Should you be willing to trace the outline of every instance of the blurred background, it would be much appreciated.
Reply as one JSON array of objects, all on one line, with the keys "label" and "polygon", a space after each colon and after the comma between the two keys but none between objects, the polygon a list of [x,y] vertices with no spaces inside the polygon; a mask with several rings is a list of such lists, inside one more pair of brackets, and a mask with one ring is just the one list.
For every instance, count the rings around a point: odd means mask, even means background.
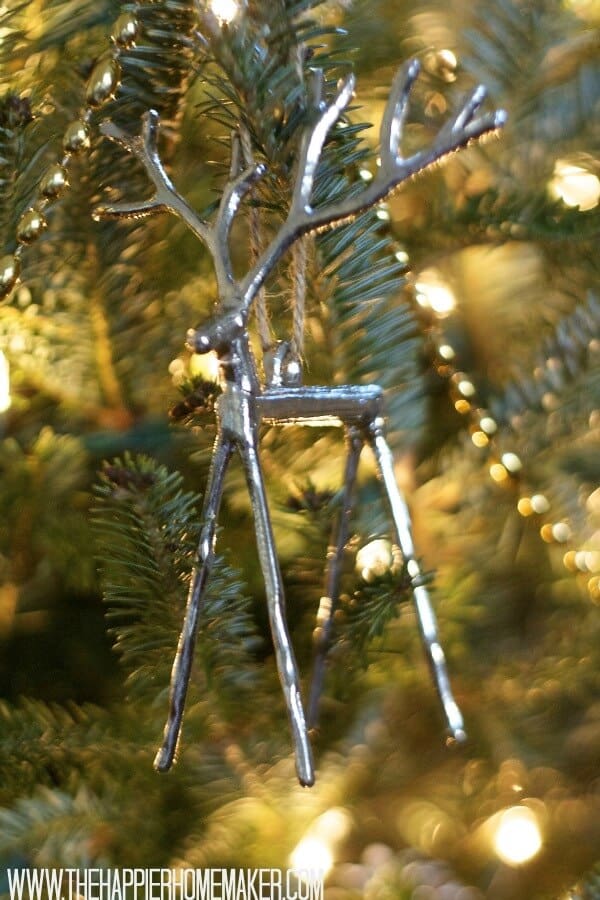
[{"label": "blurred background", "polygon": [[[480,3],[281,0],[117,3],[112,0],[6,0],[0,8],[0,288],[0,678],[0,860],[6,866],[301,867],[326,869],[326,900],[562,900],[600,897],[600,499],[599,458],[600,7],[597,0],[489,0]],[[161,113],[160,154],[178,190],[196,210],[211,211],[228,176],[231,130],[242,127],[247,146],[269,169],[235,224],[231,250],[238,275],[281,225],[289,199],[300,130],[309,113],[308,70],[322,67],[327,99],[351,68],[357,73],[356,101],[328,141],[317,179],[317,203],[343,196],[371,180],[377,168],[377,127],[397,65],[416,55],[423,67],[411,99],[403,146],[407,154],[428,145],[477,82],[488,87],[487,108],[509,112],[502,133],[456,154],[350,224],[304,242],[305,323],[302,353],[307,383],[380,383],[385,389],[397,478],[411,507],[418,556],[428,574],[454,689],[470,736],[465,746],[450,746],[420,643],[409,585],[367,453],[361,467],[314,746],[318,781],[310,791],[297,786],[285,711],[278,683],[244,477],[237,462],[228,471],[216,563],[200,634],[178,763],[168,776],[151,767],[166,715],[169,673],[181,624],[214,435],[215,363],[184,350],[185,332],[209,314],[217,297],[211,261],[194,236],[167,213],[138,221],[93,221],[92,210],[108,200],[136,201],[151,194],[143,167],[97,131],[106,116],[134,135],[150,106]],[[345,443],[337,429],[269,429],[263,434],[262,451],[294,645],[306,687],[332,521],[339,511]],[[298,293],[298,255],[290,253],[267,285],[270,336],[288,339]],[[260,322],[252,336],[260,358]]]}]

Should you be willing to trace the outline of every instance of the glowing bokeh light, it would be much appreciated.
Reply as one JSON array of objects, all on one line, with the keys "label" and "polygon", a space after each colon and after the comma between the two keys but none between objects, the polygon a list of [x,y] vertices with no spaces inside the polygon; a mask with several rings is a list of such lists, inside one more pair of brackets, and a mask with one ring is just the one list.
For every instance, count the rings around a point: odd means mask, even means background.
[{"label": "glowing bokeh light", "polygon": [[531,860],[540,850],[542,846],[542,836],[537,818],[532,810],[525,806],[516,806],[507,809],[500,817],[493,838],[494,849],[499,858],[505,863],[511,866],[519,866]]},{"label": "glowing bokeh light", "polygon": [[289,861],[292,868],[298,872],[321,872],[324,876],[330,871],[333,866],[334,861],[332,851],[329,845],[321,838],[312,836],[307,836],[299,842],[290,855]]},{"label": "glowing bokeh light", "polygon": [[231,23],[236,17],[240,10],[240,4],[235,0],[211,0],[210,5],[211,10],[221,23]]},{"label": "glowing bokeh light", "polygon": [[303,872],[309,875],[319,872],[324,878],[334,865],[334,849],[346,836],[351,828],[352,820],[348,811],[340,807],[333,807],[323,813],[315,819],[290,855],[289,860],[290,864],[299,877],[303,877],[299,874]]},{"label": "glowing bokeh light", "polygon": [[440,317],[444,317],[448,315],[455,309],[456,299],[450,287],[445,283],[436,269],[425,269],[420,275],[415,285],[417,302],[425,308],[429,308]]},{"label": "glowing bokeh light", "polygon": [[212,351],[204,354],[193,353],[190,358],[190,362],[189,367],[191,376],[198,376],[208,381],[219,381],[220,368],[219,359],[216,352]]}]

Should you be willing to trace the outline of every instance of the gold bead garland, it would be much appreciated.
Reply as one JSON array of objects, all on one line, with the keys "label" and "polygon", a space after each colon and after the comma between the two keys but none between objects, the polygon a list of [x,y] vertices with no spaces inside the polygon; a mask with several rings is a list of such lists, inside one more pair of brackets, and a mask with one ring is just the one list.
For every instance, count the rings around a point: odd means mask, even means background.
[{"label": "gold bead garland", "polygon": [[43,210],[69,187],[68,170],[72,157],[86,151],[90,146],[91,137],[89,124],[93,113],[114,97],[120,83],[121,71],[119,56],[122,50],[132,47],[139,33],[137,7],[120,15],[114,24],[111,35],[111,46],[104,57],[99,60],[90,74],[86,87],[86,105],[79,116],[66,127],[62,142],[64,154],[60,160],[49,166],[40,179],[38,186],[38,196],[20,218],[16,230],[17,245],[13,253],[0,258],[0,299],[6,298],[19,282],[21,270],[21,258],[24,248],[35,242],[43,233],[47,226]]},{"label": "gold bead garland", "polygon": [[58,198],[68,185],[67,171],[61,164],[53,164],[46,172],[40,181],[39,186],[40,192],[43,197],[50,200]]},{"label": "gold bead garland", "polygon": [[6,296],[11,291],[18,281],[20,273],[20,257],[16,253],[13,255],[5,255],[0,260],[0,297]]},{"label": "gold bead garland", "polygon": [[17,225],[17,229],[16,233],[17,239],[20,244],[32,244],[43,232],[47,226],[45,218],[40,210],[36,207],[32,207],[25,212],[21,217]]},{"label": "gold bead garland", "polygon": [[[469,430],[472,442],[476,447],[493,451],[494,457],[489,468],[490,477],[496,484],[517,487],[519,495],[517,510],[522,517],[547,516],[551,511],[551,504],[544,494],[525,495],[521,493],[522,459],[513,451],[498,453],[494,446],[498,430],[498,423],[488,411],[478,406],[476,402],[477,391],[473,378],[455,367],[454,362],[456,355],[454,349],[443,335],[439,326],[435,325],[430,330],[437,356],[436,365],[437,373],[450,381],[452,398],[456,411],[470,419]],[[600,552],[569,549],[563,556],[563,565],[570,573],[593,575],[587,582],[588,591],[594,602],[600,603],[600,577],[597,573],[600,569]],[[541,539],[548,544],[567,545],[572,537],[572,530],[566,521],[549,522],[545,521],[539,529]]]},{"label": "gold bead garland", "polygon": [[111,56],[97,64],[92,72],[87,84],[86,93],[86,99],[89,105],[95,109],[99,107],[109,100],[113,98],[120,82],[120,67],[116,59]]}]

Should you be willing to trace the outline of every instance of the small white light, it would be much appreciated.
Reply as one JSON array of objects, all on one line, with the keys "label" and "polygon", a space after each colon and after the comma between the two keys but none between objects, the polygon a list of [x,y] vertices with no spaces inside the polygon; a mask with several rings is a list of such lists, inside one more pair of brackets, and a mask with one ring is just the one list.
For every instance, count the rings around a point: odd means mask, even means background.
[{"label": "small white light", "polygon": [[494,434],[497,430],[497,424],[493,418],[488,416],[483,416],[480,421],[480,426],[483,431],[488,435]]},{"label": "small white light", "polygon": [[531,505],[534,512],[538,514],[542,514],[548,512],[550,508],[550,504],[547,498],[542,494],[536,494],[531,497]]},{"label": "small white light", "polygon": [[0,413],[5,412],[10,408],[12,401],[10,390],[10,369],[8,360],[3,351],[0,350]]},{"label": "small white light", "polygon": [[589,571],[593,573],[600,572],[600,551],[585,551],[585,561],[586,567]]},{"label": "small white light", "polygon": [[231,23],[236,17],[240,10],[240,4],[235,0],[211,0],[210,5],[211,10],[221,23]]},{"label": "small white light", "polygon": [[521,470],[522,466],[522,463],[519,457],[515,453],[511,452],[507,452],[502,455],[501,460],[502,463],[508,471],[514,474]]},{"label": "small white light", "polygon": [[600,179],[593,173],[564,159],[558,159],[555,165],[553,177],[548,186],[549,192],[554,198],[562,200],[565,205],[578,208],[583,211],[589,210],[597,206],[600,200]]},{"label": "small white light", "polygon": [[537,818],[530,808],[523,806],[516,806],[508,809],[501,815],[493,839],[495,852],[502,861],[511,866],[518,866],[532,859],[540,850],[542,846],[542,837]]},{"label": "small white light", "polygon": [[451,345],[447,344],[443,344],[439,346],[439,354],[444,360],[449,361],[455,358],[455,352]]},{"label": "small white light", "polygon": [[552,525],[552,536],[557,543],[566,543],[571,537],[571,530],[568,524],[564,522],[559,522]]},{"label": "small white light", "polygon": [[368,182],[372,180],[374,176],[372,172],[368,168],[362,167],[359,171],[359,175],[362,180]]}]

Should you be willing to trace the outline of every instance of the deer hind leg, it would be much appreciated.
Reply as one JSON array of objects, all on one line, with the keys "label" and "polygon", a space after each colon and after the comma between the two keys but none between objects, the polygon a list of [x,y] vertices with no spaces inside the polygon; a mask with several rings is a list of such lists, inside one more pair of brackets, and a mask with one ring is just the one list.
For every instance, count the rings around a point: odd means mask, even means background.
[{"label": "deer hind leg", "polygon": [[279,677],[284,693],[294,741],[298,779],[303,786],[311,786],[314,782],[314,768],[302,703],[298,671],[285,617],[285,601],[282,581],[268,508],[263,476],[255,441],[248,434],[243,442],[237,442],[245,470],[255,522],[258,552],[266,590],[269,618]]},{"label": "deer hind leg", "polygon": [[338,605],[341,569],[344,549],[348,540],[349,523],[353,504],[356,478],[360,456],[364,443],[360,430],[354,426],[348,426],[347,431],[347,453],[342,502],[337,520],[333,527],[330,546],[328,551],[325,584],[325,595],[321,602],[315,632],[313,670],[308,708],[308,719],[309,727],[316,727],[318,723],[319,703],[322,691],[325,672],[326,658],[329,649],[333,628],[334,616]]},{"label": "deer hind leg", "polygon": [[202,528],[199,543],[197,560],[189,590],[184,621],[172,669],[168,720],[165,726],[162,745],[155,757],[154,766],[158,771],[168,771],[173,763],[181,728],[185,702],[190,676],[198,627],[199,615],[214,557],[215,535],[218,513],[223,490],[224,477],[233,449],[232,441],[219,433],[215,444],[202,513]]},{"label": "deer hind leg", "polygon": [[426,653],[451,736],[458,741],[464,741],[466,737],[462,716],[453,696],[447,671],[445,656],[439,640],[435,616],[420,566],[416,558],[412,535],[410,514],[406,502],[399,489],[394,474],[392,454],[385,438],[382,419],[377,418],[371,424],[369,430],[369,442],[373,450],[381,478],[390,508],[397,540],[403,555],[410,580],[420,629]]}]

